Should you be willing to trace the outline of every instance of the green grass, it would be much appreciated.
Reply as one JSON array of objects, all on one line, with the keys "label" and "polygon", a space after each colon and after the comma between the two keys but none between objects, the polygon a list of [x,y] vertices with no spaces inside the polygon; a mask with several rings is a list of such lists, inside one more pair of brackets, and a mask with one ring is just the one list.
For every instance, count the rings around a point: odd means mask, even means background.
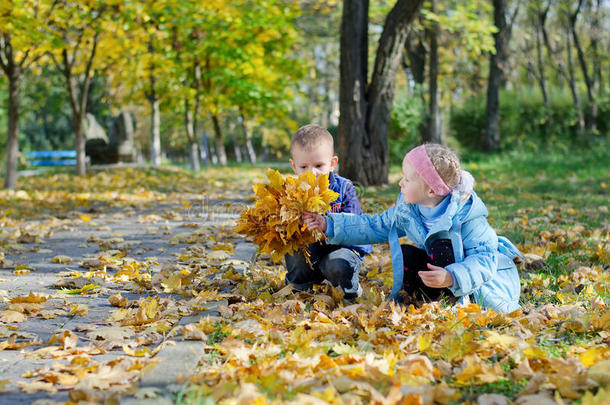
[{"label": "green grass", "polygon": [[213,345],[221,342],[228,336],[228,332],[223,331],[225,327],[224,327],[222,323],[218,322],[215,326],[216,329],[213,332],[209,334],[208,339],[208,344]]},{"label": "green grass", "polygon": [[463,404],[469,401],[472,403],[476,403],[477,398],[481,395],[486,394],[497,394],[504,395],[513,401],[520,391],[527,386],[528,381],[524,378],[514,382],[507,379],[502,379],[491,383],[479,385],[471,385],[459,390],[462,395],[459,401],[451,403],[459,404]]}]

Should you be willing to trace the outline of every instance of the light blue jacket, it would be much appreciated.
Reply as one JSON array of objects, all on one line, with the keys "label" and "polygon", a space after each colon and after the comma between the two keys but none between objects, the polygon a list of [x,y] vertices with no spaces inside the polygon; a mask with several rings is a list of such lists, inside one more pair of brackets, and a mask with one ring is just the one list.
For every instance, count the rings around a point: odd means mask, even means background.
[{"label": "light blue jacket", "polygon": [[403,258],[398,237],[406,236],[418,247],[427,251],[431,243],[438,238],[448,238],[452,240],[455,262],[445,267],[454,279],[454,284],[449,288],[456,297],[470,296],[484,308],[490,308],[498,312],[509,313],[519,308],[520,280],[513,258],[521,255],[515,246],[506,238],[498,237],[487,221],[488,210],[473,190],[468,198],[454,192],[445,212],[426,234],[417,205],[405,203],[400,194],[397,203],[382,213],[373,215],[335,214],[328,214],[326,235],[332,244],[355,244],[378,243],[389,241],[391,253],[394,281],[390,297],[395,299],[403,284]]}]

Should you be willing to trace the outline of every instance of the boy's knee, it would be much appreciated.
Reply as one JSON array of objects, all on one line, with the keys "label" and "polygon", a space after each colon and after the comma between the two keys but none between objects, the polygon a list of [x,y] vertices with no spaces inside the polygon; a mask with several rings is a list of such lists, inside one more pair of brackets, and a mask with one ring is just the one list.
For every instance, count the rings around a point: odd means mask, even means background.
[{"label": "boy's knee", "polygon": [[357,275],[361,266],[361,261],[357,255],[357,254],[348,249],[341,249],[330,253],[324,258],[320,264],[320,269],[326,278],[335,286],[340,285],[346,288],[348,283],[351,286],[355,273]]},{"label": "boy's knee", "polygon": [[297,290],[307,290],[312,288],[313,284],[320,283],[323,279],[322,275],[317,271],[308,263],[303,254],[297,252],[293,255],[285,255],[285,263],[287,272],[285,278],[286,284],[293,284]]},{"label": "boy's knee", "polygon": [[336,259],[334,260],[329,260],[323,268],[322,272],[329,281],[334,285],[340,284],[344,280],[351,277],[353,271],[349,265],[345,260],[341,259]]}]

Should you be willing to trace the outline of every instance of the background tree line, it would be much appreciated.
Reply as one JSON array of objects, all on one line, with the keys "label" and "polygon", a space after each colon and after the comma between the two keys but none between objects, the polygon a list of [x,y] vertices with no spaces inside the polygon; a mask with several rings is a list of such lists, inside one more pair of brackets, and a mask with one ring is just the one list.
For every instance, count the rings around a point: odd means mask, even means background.
[{"label": "background tree line", "polygon": [[0,144],[5,152],[4,187],[16,187],[19,151],[42,149],[77,149],[77,174],[85,174],[84,115],[91,112],[105,129],[119,111],[129,111],[137,121],[136,141],[141,151],[153,165],[160,165],[163,153],[175,160],[186,159],[193,170],[200,170],[200,163],[225,165],[230,160],[238,161],[279,158],[285,156],[290,135],[299,125],[314,122],[330,128],[337,137],[342,173],[365,185],[386,183],[390,163],[398,163],[407,149],[420,141],[451,142],[457,147],[487,151],[543,145],[583,145],[608,137],[609,4],[600,0],[478,0],[384,1],[352,0],[324,2],[313,0],[169,0],[130,2],[116,1],[0,0]]}]

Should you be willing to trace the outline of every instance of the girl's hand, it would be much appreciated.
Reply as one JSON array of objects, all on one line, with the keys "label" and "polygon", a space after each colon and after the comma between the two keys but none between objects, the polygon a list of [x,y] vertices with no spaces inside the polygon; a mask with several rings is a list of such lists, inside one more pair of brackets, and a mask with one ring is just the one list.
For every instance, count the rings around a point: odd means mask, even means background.
[{"label": "girl's hand", "polygon": [[327,229],[327,225],[325,217],[321,215],[307,211],[303,213],[303,218],[304,222],[308,229],[313,230],[317,229],[324,233]]},{"label": "girl's hand", "polygon": [[427,265],[430,271],[419,271],[418,274],[422,280],[425,285],[432,288],[441,288],[450,287],[454,284],[454,280],[452,276],[448,271],[441,267],[435,266],[429,263]]}]

